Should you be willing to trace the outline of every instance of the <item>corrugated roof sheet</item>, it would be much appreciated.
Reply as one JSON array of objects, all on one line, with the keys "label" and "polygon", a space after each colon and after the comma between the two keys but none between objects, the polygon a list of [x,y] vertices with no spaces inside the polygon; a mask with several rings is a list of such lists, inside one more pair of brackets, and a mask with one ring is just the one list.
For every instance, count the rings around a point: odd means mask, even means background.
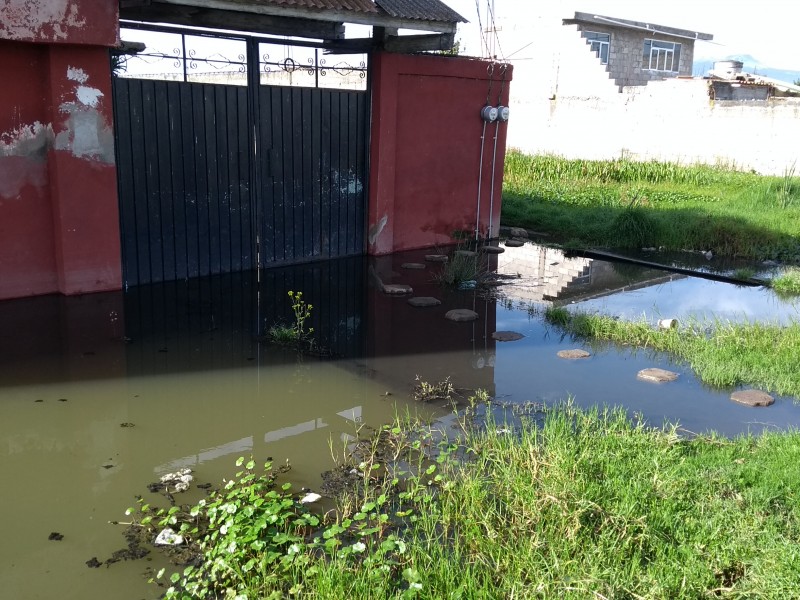
[{"label": "corrugated roof sheet", "polygon": [[340,10],[367,13],[377,13],[378,11],[372,0],[258,0],[260,3],[278,6],[304,8],[327,10]]},{"label": "corrugated roof sheet", "polygon": [[439,0],[374,0],[377,5],[392,17],[408,19],[412,19],[453,23],[458,22],[467,22],[464,18]]}]

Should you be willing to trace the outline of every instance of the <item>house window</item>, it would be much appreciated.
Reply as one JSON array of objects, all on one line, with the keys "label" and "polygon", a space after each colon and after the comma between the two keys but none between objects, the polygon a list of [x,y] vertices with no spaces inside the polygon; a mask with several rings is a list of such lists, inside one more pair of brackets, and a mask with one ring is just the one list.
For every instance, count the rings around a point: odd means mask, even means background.
[{"label": "house window", "polygon": [[643,63],[643,69],[648,70],[675,72],[679,71],[681,43],[677,43],[648,39],[644,40]]},{"label": "house window", "polygon": [[610,34],[587,31],[581,31],[582,35],[586,40],[591,49],[601,61],[601,64],[607,64],[608,62],[610,45]]}]

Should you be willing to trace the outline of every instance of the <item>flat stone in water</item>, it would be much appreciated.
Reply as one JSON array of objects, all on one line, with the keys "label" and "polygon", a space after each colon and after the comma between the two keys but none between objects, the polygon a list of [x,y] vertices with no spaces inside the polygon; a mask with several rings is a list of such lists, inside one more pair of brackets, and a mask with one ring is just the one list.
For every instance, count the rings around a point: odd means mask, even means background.
[{"label": "flat stone in water", "polygon": [[482,248],[481,246],[481,251],[487,254],[499,254],[505,252],[505,249],[497,246],[483,246]]},{"label": "flat stone in water", "polygon": [[437,306],[441,304],[441,301],[436,298],[432,297],[412,297],[407,301],[411,306],[418,307],[426,307]]},{"label": "flat stone in water", "polygon": [[637,378],[644,381],[659,383],[670,382],[675,380],[679,377],[677,373],[658,368],[648,368],[638,371]]},{"label": "flat stone in water", "polygon": [[425,256],[425,260],[429,262],[448,262],[448,256],[443,254],[429,254]]},{"label": "flat stone in water", "polygon": [[520,240],[512,239],[510,239],[505,241],[505,246],[508,247],[520,247],[524,246],[524,242]]},{"label": "flat stone in water", "polygon": [[387,284],[389,285],[384,285],[383,289],[384,293],[391,295],[402,295],[406,294],[413,293],[413,290],[411,286],[403,284]]},{"label": "flat stone in water", "polygon": [[403,263],[400,267],[404,269],[421,270],[426,268],[425,264],[420,263]]},{"label": "flat stone in water", "polygon": [[524,335],[516,332],[510,331],[497,331],[492,334],[492,338],[498,341],[503,342],[517,341],[525,337]]},{"label": "flat stone in water", "polygon": [[747,390],[740,390],[732,393],[730,399],[735,402],[752,407],[763,407],[772,405],[774,402],[774,398],[770,395],[764,392],[757,390],[749,389]]},{"label": "flat stone in water", "polygon": [[521,238],[528,238],[528,233],[526,229],[517,227],[510,227],[509,233],[512,237]]},{"label": "flat stone in water", "polygon": [[591,357],[591,353],[581,349],[571,349],[569,350],[562,350],[557,353],[557,357],[568,359],[579,359]]},{"label": "flat stone in water", "polygon": [[471,257],[475,257],[477,254],[476,252],[468,250],[456,250],[454,253],[455,256]]},{"label": "flat stone in water", "polygon": [[445,314],[445,318],[449,320],[458,322],[471,321],[478,319],[478,314],[472,310],[466,309],[454,309],[449,311]]}]

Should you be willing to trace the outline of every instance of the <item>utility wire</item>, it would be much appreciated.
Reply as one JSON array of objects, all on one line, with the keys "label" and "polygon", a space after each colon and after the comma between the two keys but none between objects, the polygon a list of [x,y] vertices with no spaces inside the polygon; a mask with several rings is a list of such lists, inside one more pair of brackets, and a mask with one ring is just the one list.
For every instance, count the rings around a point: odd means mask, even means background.
[{"label": "utility wire", "polygon": [[478,21],[481,38],[484,47],[488,58],[491,58],[491,51],[488,44],[485,31],[483,27],[480,13],[479,0],[475,0],[475,4]]},{"label": "utility wire", "polygon": [[503,62],[506,60],[501,46],[499,37],[497,33],[496,23],[494,11],[491,5],[491,0],[487,0],[487,10],[490,14],[491,26],[491,30],[494,36],[494,41],[497,45],[497,49]]}]

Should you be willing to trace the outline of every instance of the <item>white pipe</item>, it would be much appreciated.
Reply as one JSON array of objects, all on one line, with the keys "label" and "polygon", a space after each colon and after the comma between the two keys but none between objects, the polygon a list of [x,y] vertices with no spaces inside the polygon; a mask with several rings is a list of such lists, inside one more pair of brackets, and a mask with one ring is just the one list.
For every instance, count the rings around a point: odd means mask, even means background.
[{"label": "white pipe", "polygon": [[476,242],[479,238],[480,226],[481,196],[483,162],[483,160],[485,141],[485,136],[487,121],[483,120],[483,130],[481,138],[481,146],[479,166],[479,175],[477,195],[477,202],[475,238]]},{"label": "white pipe", "polygon": [[496,159],[496,154],[500,122],[499,118],[496,122],[492,163],[491,189],[490,192],[490,204],[489,227],[487,234],[487,240],[492,239],[493,227],[493,203],[495,183]]}]

